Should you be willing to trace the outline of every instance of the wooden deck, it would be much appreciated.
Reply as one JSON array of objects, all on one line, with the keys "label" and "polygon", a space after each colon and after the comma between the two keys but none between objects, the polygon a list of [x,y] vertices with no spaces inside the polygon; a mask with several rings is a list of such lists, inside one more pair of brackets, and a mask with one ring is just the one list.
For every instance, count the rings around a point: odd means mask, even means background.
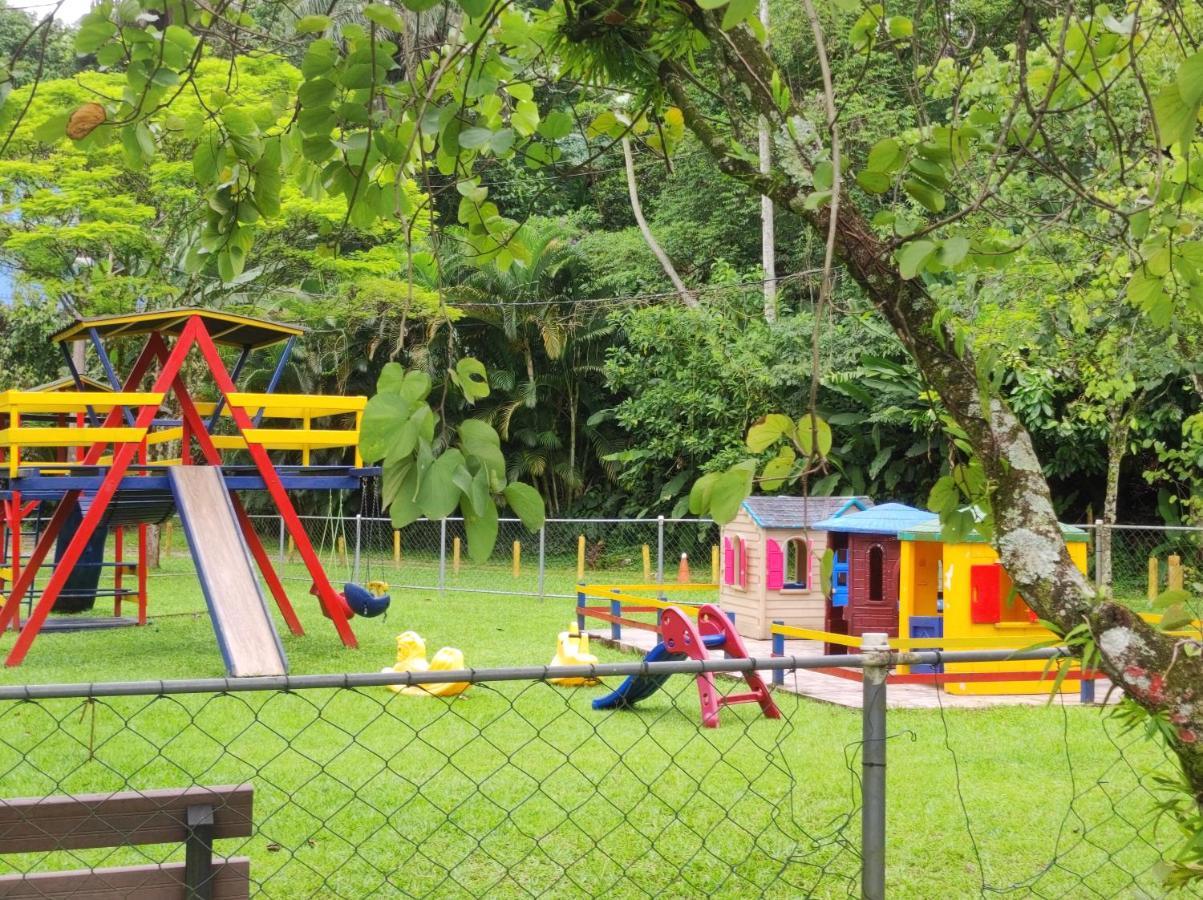
[{"label": "wooden deck", "polygon": [[[887,693],[887,706],[894,709],[983,708],[1002,706],[1041,706],[1049,703],[1048,694],[959,696],[948,693],[932,685],[890,684]],[[862,685],[857,681],[807,670],[786,670],[784,685],[774,686],[818,701],[859,709],[862,705]],[[657,635],[650,631],[625,629],[621,641],[614,641],[607,632],[590,631],[590,640],[634,654],[645,655],[657,641]],[[804,656],[822,655],[823,645],[818,641],[787,640],[785,655]],[[754,658],[772,657],[771,641],[744,638],[749,655]],[[1120,692],[1110,692],[1111,682],[1100,678],[1096,683],[1096,703],[1118,703]],[[1082,705],[1076,692],[1058,694],[1054,699],[1055,704],[1073,706]],[[764,673],[767,681],[770,673]]]}]

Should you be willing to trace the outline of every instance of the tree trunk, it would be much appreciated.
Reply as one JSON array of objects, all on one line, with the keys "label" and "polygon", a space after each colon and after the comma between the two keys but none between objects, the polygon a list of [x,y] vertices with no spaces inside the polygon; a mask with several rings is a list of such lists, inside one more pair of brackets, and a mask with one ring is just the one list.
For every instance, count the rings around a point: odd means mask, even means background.
[{"label": "tree trunk", "polygon": [[[762,193],[761,200],[763,294],[763,312],[766,322],[775,322],[777,317],[777,287],[776,283],[774,205],[771,197]],[[760,170],[762,175],[769,175],[772,165],[772,146],[769,120],[762,114],[758,119],[758,146]],[[760,0],[759,17],[767,35],[769,27],[769,9],[768,0]]]},{"label": "tree trunk", "polygon": [[[988,494],[994,518],[994,543],[1019,592],[1037,613],[1066,633],[1085,622],[1091,630],[1105,673],[1142,707],[1170,719],[1177,732],[1172,742],[1197,799],[1203,806],[1203,693],[1203,661],[1175,653],[1175,639],[1162,634],[1127,607],[1103,600],[1071,559],[1054,510],[1050,490],[1026,428],[1001,398],[986,393],[971,349],[957,350],[963,343],[918,279],[903,279],[888,245],[879,238],[849,196],[841,196],[835,247],[837,257],[891,327],[957,424],[963,429],[988,478]],[[819,235],[828,235],[830,206],[808,209],[804,203],[811,188],[780,167],[765,176],[691,102],[684,73],[668,60],[660,66],[661,82],[695,134],[723,171],[798,215]],[[741,60],[735,72],[764,114],[773,115],[773,99],[763,88],[770,83],[772,66],[751,34],[737,28],[728,32]],[[802,115],[791,108],[786,115]]]},{"label": "tree trunk", "polygon": [[161,525],[147,525],[147,566],[151,569],[157,569],[161,568]]},{"label": "tree trunk", "polygon": [[1098,549],[1096,561],[1097,582],[1103,597],[1112,597],[1113,571],[1113,533],[1111,527],[1117,520],[1118,493],[1122,460],[1126,454],[1131,419],[1120,410],[1115,410],[1109,417],[1110,426],[1107,443],[1107,468],[1102,526],[1098,539]]},{"label": "tree trunk", "polygon": [[698,307],[698,300],[683,282],[670,259],[655,239],[644,217],[639,198],[632,152],[628,138],[623,137],[622,141],[629,198],[633,214],[644,241],[656,257],[686,307],[694,308]]}]

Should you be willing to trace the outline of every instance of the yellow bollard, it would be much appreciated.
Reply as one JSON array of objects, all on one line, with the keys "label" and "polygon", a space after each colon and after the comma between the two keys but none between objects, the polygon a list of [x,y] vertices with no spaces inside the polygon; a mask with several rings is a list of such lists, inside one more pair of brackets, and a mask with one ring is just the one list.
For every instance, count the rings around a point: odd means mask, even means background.
[{"label": "yellow bollard", "polygon": [[1169,590],[1183,590],[1184,580],[1180,556],[1171,554],[1168,558],[1167,573],[1167,584]]},{"label": "yellow bollard", "polygon": [[461,549],[461,539],[457,536],[453,538],[453,555],[452,559],[453,573],[458,575],[460,569]]},{"label": "yellow bollard", "polygon": [[582,583],[584,579],[585,561],[585,551],[586,541],[585,537],[582,533],[578,538],[577,567],[577,581]]},{"label": "yellow bollard", "polygon": [[512,573],[514,578],[520,577],[521,563],[521,542],[516,539],[513,543],[513,556]]},{"label": "yellow bollard", "polygon": [[336,542],[337,553],[341,565],[346,566],[347,564],[347,557],[346,540],[344,536],[338,535]]},{"label": "yellow bollard", "polygon": [[395,567],[399,568],[401,561],[401,534],[399,530],[393,530],[393,560]]},{"label": "yellow bollard", "polygon": [[644,584],[650,582],[651,578],[650,546],[645,543],[642,547],[643,577]]},{"label": "yellow bollard", "polygon": [[1147,599],[1151,602],[1156,601],[1159,594],[1159,580],[1160,576],[1159,565],[1159,560],[1155,557],[1149,557],[1148,564]]},{"label": "yellow bollard", "polygon": [[167,557],[171,557],[171,552],[173,539],[174,523],[170,520],[166,523],[165,530],[161,544],[161,553]]},{"label": "yellow bollard", "polygon": [[288,540],[288,559],[290,562],[293,560],[295,553],[295,541],[292,535],[290,533]]},{"label": "yellow bollard", "polygon": [[719,549],[718,545],[712,545],[711,560],[711,583],[718,583],[720,570],[719,565]]}]

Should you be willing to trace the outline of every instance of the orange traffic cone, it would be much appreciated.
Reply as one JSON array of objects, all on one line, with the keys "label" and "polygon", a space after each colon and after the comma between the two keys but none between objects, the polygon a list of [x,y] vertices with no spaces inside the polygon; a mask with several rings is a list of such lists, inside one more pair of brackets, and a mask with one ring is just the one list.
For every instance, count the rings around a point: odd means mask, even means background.
[{"label": "orange traffic cone", "polygon": [[678,583],[682,584],[686,584],[690,583],[690,572],[687,554],[683,552],[680,559],[677,578]]}]

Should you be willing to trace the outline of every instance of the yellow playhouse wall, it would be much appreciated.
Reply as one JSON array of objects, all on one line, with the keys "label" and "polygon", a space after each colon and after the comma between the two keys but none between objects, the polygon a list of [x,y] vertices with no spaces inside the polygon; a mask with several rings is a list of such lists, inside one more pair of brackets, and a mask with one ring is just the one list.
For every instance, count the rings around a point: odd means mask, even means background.
[{"label": "yellow playhouse wall", "polygon": [[[992,547],[983,543],[946,544],[943,549],[944,577],[944,637],[951,638],[997,639],[999,648],[1021,648],[1037,643],[1052,640],[1055,636],[1043,627],[1024,621],[992,623],[972,623],[970,608],[970,570],[972,566],[998,563],[998,556]],[[948,693],[967,695],[1028,694],[1048,694],[1051,690],[1054,671],[1050,671],[1049,679],[1042,681],[987,682],[945,682]],[[1038,660],[966,663],[950,663],[945,665],[945,673],[951,675],[961,672],[1043,671],[1046,662]],[[1068,543],[1071,558],[1083,572],[1087,568],[1087,545],[1083,542]],[[1059,689],[1063,692],[1078,691],[1078,682],[1066,680]],[[1005,594],[1002,602],[1006,609]]]}]

